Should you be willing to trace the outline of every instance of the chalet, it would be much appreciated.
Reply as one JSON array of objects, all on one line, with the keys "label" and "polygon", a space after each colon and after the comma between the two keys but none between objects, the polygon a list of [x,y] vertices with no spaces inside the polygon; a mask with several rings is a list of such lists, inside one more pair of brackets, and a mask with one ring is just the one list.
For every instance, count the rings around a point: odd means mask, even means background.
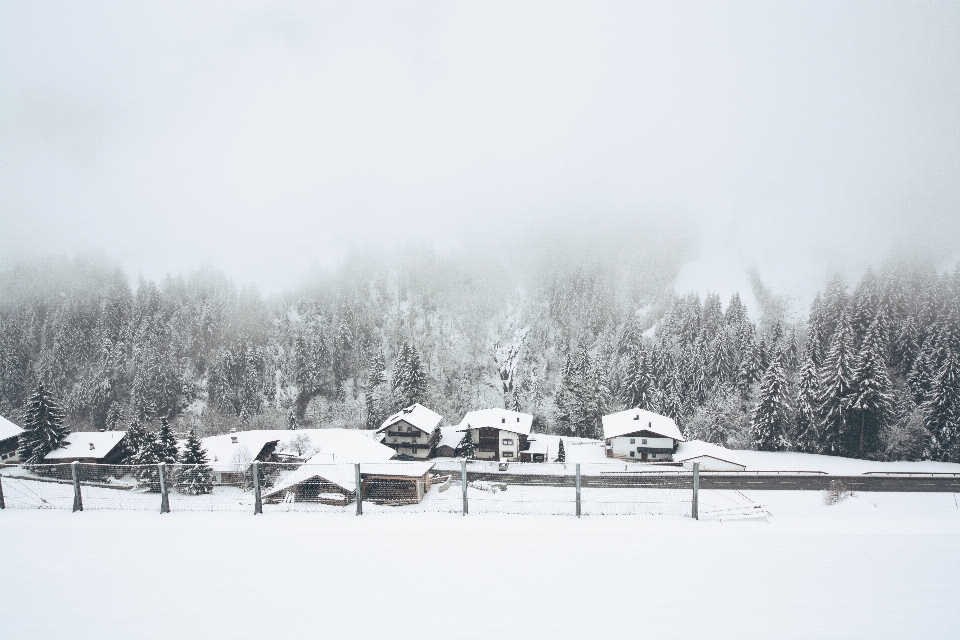
[{"label": "chalet", "polygon": [[440,437],[436,449],[436,456],[449,458],[456,457],[459,445],[464,435],[464,431],[459,430],[459,426],[440,427]]},{"label": "chalet", "polygon": [[18,450],[18,443],[19,435],[23,432],[22,428],[0,416],[0,464],[15,463],[19,461]]},{"label": "chalet", "polygon": [[718,445],[697,440],[681,443],[673,457],[674,461],[682,463],[685,468],[692,469],[693,463],[699,463],[699,469],[703,471],[746,471],[746,465],[736,451],[729,450]]},{"label": "chalet", "polygon": [[533,415],[497,408],[467,412],[458,428],[462,431],[471,430],[477,460],[520,461],[523,453],[529,450],[529,440]]},{"label": "chalet", "polygon": [[220,484],[240,485],[244,483],[251,464],[255,461],[266,462],[274,461],[274,454],[284,433],[276,430],[251,430],[208,437],[201,440],[202,447],[206,452],[209,465],[213,472],[215,483]]},{"label": "chalet", "polygon": [[[312,459],[300,467],[263,494],[263,500],[268,503],[291,502],[309,502],[340,506],[344,506],[354,501],[356,494],[356,470],[354,465],[342,463],[331,464],[317,463]],[[360,463],[361,493],[364,500],[380,504],[391,504],[395,505],[419,503],[430,489],[431,483],[430,473],[434,463],[368,462]]]},{"label": "chalet", "polygon": [[443,417],[420,404],[416,403],[390,416],[377,431],[383,435],[382,443],[396,450],[398,460],[425,460],[435,455],[435,448],[440,438],[440,425]]},{"label": "chalet", "polygon": [[119,464],[126,453],[125,448],[122,444],[126,436],[126,431],[102,431],[98,432],[74,432],[69,434],[61,446],[49,452],[43,459],[44,464],[58,464],[75,462],[103,464]]},{"label": "chalet", "polygon": [[683,435],[672,418],[641,409],[631,409],[602,417],[606,457],[647,461],[666,462],[671,461],[679,443],[684,441]]}]

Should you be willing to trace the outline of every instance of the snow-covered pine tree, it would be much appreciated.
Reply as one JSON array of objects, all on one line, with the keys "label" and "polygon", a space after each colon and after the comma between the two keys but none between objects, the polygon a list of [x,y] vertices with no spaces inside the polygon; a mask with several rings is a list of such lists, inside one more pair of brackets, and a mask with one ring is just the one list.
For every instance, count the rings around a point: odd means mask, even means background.
[{"label": "snow-covered pine tree", "polygon": [[790,445],[787,435],[789,424],[789,410],[786,377],[780,359],[775,357],[765,373],[760,384],[758,400],[751,417],[751,428],[754,447],[762,451],[786,451]]},{"label": "snow-covered pine tree", "polygon": [[34,393],[28,401],[22,417],[24,431],[19,437],[18,454],[21,461],[27,464],[39,464],[49,452],[60,447],[70,432],[63,424],[64,414],[54,397],[40,383]]},{"label": "snow-covered pine tree", "polygon": [[156,435],[155,444],[158,462],[164,462],[170,464],[176,463],[178,459],[178,449],[177,442],[169,423],[168,418],[161,418],[161,423]]},{"label": "snow-covered pine tree", "polygon": [[930,433],[930,440],[924,455],[928,459],[949,462],[960,462],[960,354],[951,347],[947,352],[944,363],[936,377],[933,389],[928,400],[923,405],[926,427]]},{"label": "snow-covered pine tree", "polygon": [[213,486],[213,474],[207,455],[194,431],[192,428],[185,443],[185,447],[180,457],[180,463],[184,466],[179,467],[176,482],[179,492],[191,495],[207,494],[212,492]]},{"label": "snow-covered pine tree", "polygon": [[630,363],[627,371],[628,381],[624,391],[624,402],[629,407],[649,410],[653,402],[654,388],[650,367],[650,356],[646,350],[638,350],[630,355]]},{"label": "snow-covered pine tree", "polygon": [[916,403],[921,404],[925,402],[932,389],[936,372],[934,366],[934,350],[932,346],[933,338],[929,338],[920,349],[907,376],[907,385],[911,392]]},{"label": "snow-covered pine tree", "polygon": [[125,452],[123,458],[123,464],[137,464],[136,460],[146,443],[152,442],[152,435],[144,427],[140,419],[136,417],[130,424],[127,429],[124,441]]},{"label": "snow-covered pine tree", "polygon": [[812,357],[808,356],[805,360],[800,372],[797,391],[796,416],[796,427],[794,439],[794,446],[796,451],[806,453],[821,453],[822,445],[818,425],[818,394],[819,382],[816,365]]},{"label": "snow-covered pine tree", "polygon": [[468,428],[457,447],[456,453],[459,457],[463,457],[469,459],[475,459],[475,445],[472,434],[473,430]]},{"label": "snow-covered pine tree", "polygon": [[[879,334],[880,328],[876,321],[867,329],[854,371],[852,394],[850,398],[850,407],[859,417],[859,435],[857,439],[857,457],[863,458],[865,454],[877,451],[880,446],[880,434],[892,414],[893,406],[892,386],[885,363]],[[853,416],[855,425],[857,416]],[[850,444],[847,449],[853,449]]]},{"label": "snow-covered pine tree", "polygon": [[823,369],[820,375],[820,403],[822,452],[832,455],[842,455],[848,452],[843,449],[849,430],[849,406],[853,380],[854,356],[850,326],[845,312],[841,312],[837,320],[836,328],[825,356]]},{"label": "snow-covered pine tree", "polygon": [[559,441],[557,457],[554,461],[560,463],[565,462],[565,450],[562,438]]}]

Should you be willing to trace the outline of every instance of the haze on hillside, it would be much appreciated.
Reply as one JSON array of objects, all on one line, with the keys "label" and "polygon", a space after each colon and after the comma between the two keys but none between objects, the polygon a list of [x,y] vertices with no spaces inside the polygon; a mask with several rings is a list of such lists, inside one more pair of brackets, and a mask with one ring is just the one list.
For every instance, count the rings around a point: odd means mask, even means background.
[{"label": "haze on hillside", "polygon": [[749,288],[748,267],[783,292],[813,291],[834,268],[855,273],[893,254],[921,255],[939,265],[952,265],[960,249],[960,6],[954,3],[585,3],[515,4],[430,2],[405,4],[33,3],[3,2],[0,15],[0,252],[5,259],[96,252],[147,278],[189,272],[206,263],[268,294],[295,288],[313,268],[335,266],[352,251],[469,256],[469,262],[521,260],[546,253],[580,259],[669,255],[677,289],[715,290],[724,295]]}]

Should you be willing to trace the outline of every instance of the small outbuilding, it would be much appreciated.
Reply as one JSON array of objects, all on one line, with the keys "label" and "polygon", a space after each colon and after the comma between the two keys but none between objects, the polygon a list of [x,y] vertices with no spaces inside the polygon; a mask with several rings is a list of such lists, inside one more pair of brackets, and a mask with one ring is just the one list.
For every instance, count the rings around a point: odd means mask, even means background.
[{"label": "small outbuilding", "polygon": [[125,454],[125,449],[122,445],[126,436],[126,431],[102,431],[100,432],[73,432],[68,435],[61,446],[49,452],[43,459],[43,464],[57,464],[77,462],[84,463],[107,464],[118,464]]},{"label": "small outbuilding", "polygon": [[466,433],[457,426],[440,427],[440,437],[436,449],[436,456],[448,458],[456,457],[459,445]]},{"label": "small outbuilding", "polygon": [[[354,501],[356,494],[356,467],[352,464],[315,464],[312,459],[291,473],[262,495],[266,503],[293,502],[309,502],[340,506],[344,506]],[[419,503],[431,487],[430,471],[435,464],[427,462],[373,462],[360,464],[361,476],[361,494],[364,500],[380,504],[392,504],[397,505]]]},{"label": "small outbuilding", "polygon": [[746,471],[746,466],[736,451],[730,450],[718,445],[697,440],[680,443],[674,458],[674,462],[681,462],[685,468],[692,469],[694,462],[699,463],[699,469],[703,471]]},{"label": "small outbuilding", "polygon": [[19,435],[23,432],[22,428],[0,415],[0,464],[15,463],[19,461],[18,448]]}]

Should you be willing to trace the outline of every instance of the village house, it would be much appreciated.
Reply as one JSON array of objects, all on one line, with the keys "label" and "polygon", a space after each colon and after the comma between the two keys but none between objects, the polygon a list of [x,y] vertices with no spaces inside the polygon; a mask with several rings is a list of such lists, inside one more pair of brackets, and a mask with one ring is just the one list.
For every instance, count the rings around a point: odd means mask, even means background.
[{"label": "village house", "polygon": [[520,461],[523,453],[529,450],[529,438],[532,426],[533,415],[497,408],[492,408],[467,412],[458,428],[462,431],[471,430],[474,444],[475,457],[480,460],[513,461]]},{"label": "village house", "polygon": [[440,427],[440,437],[436,449],[436,457],[452,458],[457,456],[457,451],[465,432],[459,430],[459,426]]},{"label": "village house", "polygon": [[685,468],[692,469],[694,463],[699,463],[700,471],[746,471],[746,465],[736,452],[714,444],[697,440],[681,443],[673,457],[674,461],[682,463]]},{"label": "village house", "polygon": [[0,464],[15,463],[19,461],[19,457],[17,452],[19,436],[23,431],[19,426],[0,416]]},{"label": "village house", "polygon": [[383,435],[382,443],[396,450],[398,460],[425,460],[435,455],[435,448],[440,438],[440,424],[442,420],[442,416],[418,403],[407,407],[387,418],[377,432]]},{"label": "village house", "polygon": [[672,418],[641,409],[630,409],[602,417],[606,457],[640,461],[665,462],[671,461],[679,443],[684,441],[683,435]]},{"label": "village house", "polygon": [[218,484],[241,485],[245,483],[250,466],[254,461],[267,462],[275,461],[274,454],[285,432],[274,430],[251,430],[206,437],[201,440],[202,447],[206,452],[209,466],[213,472],[214,482]]},{"label": "village house", "polygon": [[73,432],[68,435],[61,446],[49,452],[43,459],[43,464],[59,464],[75,462],[101,464],[119,464],[126,452],[122,445],[126,436],[126,431],[100,431],[98,432]]}]

